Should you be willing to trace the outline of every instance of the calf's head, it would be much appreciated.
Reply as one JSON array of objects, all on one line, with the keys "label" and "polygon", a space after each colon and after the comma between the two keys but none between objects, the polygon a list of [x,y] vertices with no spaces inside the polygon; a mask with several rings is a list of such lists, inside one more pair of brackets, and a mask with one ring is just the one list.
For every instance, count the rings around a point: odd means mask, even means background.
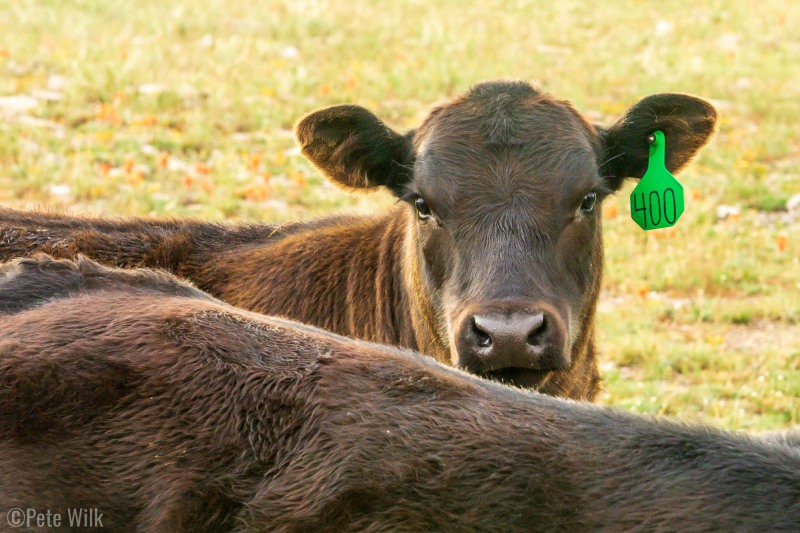
[{"label": "calf's head", "polygon": [[539,388],[553,371],[568,372],[574,361],[593,349],[593,318],[601,280],[603,258],[600,207],[605,198],[620,188],[624,178],[640,178],[647,168],[650,133],[662,129],[667,141],[667,167],[674,173],[683,168],[712,135],[716,124],[716,110],[706,101],[683,94],[658,94],[644,98],[609,128],[592,125],[567,102],[538,91],[526,83],[501,81],[481,83],[460,98],[433,110],[419,128],[404,135],[395,132],[366,109],[346,104],[314,112],[300,121],[295,132],[305,155],[333,182],[350,189],[388,188],[405,205],[396,215],[404,218],[406,230],[404,271],[411,297],[414,322],[420,349],[470,371],[523,386]]}]

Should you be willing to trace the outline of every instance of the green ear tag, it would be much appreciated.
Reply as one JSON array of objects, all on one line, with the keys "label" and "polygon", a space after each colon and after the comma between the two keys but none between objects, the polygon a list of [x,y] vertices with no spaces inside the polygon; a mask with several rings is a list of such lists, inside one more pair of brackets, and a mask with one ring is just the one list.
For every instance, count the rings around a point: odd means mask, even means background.
[{"label": "green ear tag", "polygon": [[665,163],[666,141],[662,131],[654,131],[652,139],[654,139],[650,146],[648,167],[646,172],[632,192],[630,197],[631,213],[632,218],[643,230],[650,230],[674,226],[684,211],[684,192],[683,187],[667,169]]}]

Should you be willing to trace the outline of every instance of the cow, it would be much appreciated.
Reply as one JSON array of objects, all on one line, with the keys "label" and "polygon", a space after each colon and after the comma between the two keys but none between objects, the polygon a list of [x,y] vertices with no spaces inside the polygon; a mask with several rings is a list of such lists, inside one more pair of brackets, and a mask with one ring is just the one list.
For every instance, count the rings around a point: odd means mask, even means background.
[{"label": "cow", "polygon": [[280,225],[224,225],[186,220],[109,220],[33,212],[0,210],[0,260],[44,252],[63,259],[82,254],[113,267],[160,267],[194,282],[199,288],[231,304],[265,314],[283,316],[355,338],[410,348],[481,376],[559,396],[591,401],[599,389],[594,320],[603,267],[601,203],[628,178],[641,178],[648,165],[648,136],[657,129],[665,133],[667,167],[674,173],[682,169],[715,132],[715,107],[700,98],[679,94],[658,94],[644,98],[609,128],[594,126],[570,105],[523,82],[501,81],[479,83],[463,96],[433,110],[419,128],[401,136],[364,108],[345,104],[310,113],[296,124],[296,136],[303,153],[331,182],[351,190],[389,189],[399,200],[387,213],[375,216],[335,216],[319,220]]},{"label": "cow", "polygon": [[84,522],[109,531],[272,531],[593,531],[797,531],[800,527],[800,449],[789,439],[765,439],[635,415],[505,386],[480,378],[411,351],[346,338],[308,325],[236,309],[163,272],[112,269],[84,259],[77,262],[42,257],[16,260],[0,268],[0,516],[0,530],[8,524],[34,531],[34,520],[59,517],[63,526],[81,510]]}]

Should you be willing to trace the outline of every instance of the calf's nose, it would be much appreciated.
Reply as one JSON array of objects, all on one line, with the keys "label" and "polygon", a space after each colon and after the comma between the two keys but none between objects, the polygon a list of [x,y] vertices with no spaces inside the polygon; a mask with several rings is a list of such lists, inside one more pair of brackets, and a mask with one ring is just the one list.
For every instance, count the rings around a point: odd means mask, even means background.
[{"label": "calf's nose", "polygon": [[540,370],[555,370],[565,368],[570,363],[565,348],[566,333],[562,321],[553,313],[545,311],[521,312],[496,311],[489,309],[466,316],[461,322],[456,340],[456,347],[458,352],[459,366],[473,372],[480,373],[507,368],[520,368]]}]

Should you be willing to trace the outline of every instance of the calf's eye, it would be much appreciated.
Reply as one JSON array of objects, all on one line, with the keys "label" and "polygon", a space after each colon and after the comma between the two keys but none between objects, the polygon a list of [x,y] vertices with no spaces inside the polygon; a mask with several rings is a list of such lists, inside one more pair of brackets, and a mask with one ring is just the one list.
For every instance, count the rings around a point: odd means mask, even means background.
[{"label": "calf's eye", "polygon": [[425,220],[431,217],[431,212],[429,207],[426,202],[422,197],[418,197],[415,201],[414,204],[417,210],[418,216],[421,220]]},{"label": "calf's eye", "polygon": [[583,198],[580,209],[586,213],[591,213],[594,209],[597,199],[597,194],[594,192],[590,192]]}]

